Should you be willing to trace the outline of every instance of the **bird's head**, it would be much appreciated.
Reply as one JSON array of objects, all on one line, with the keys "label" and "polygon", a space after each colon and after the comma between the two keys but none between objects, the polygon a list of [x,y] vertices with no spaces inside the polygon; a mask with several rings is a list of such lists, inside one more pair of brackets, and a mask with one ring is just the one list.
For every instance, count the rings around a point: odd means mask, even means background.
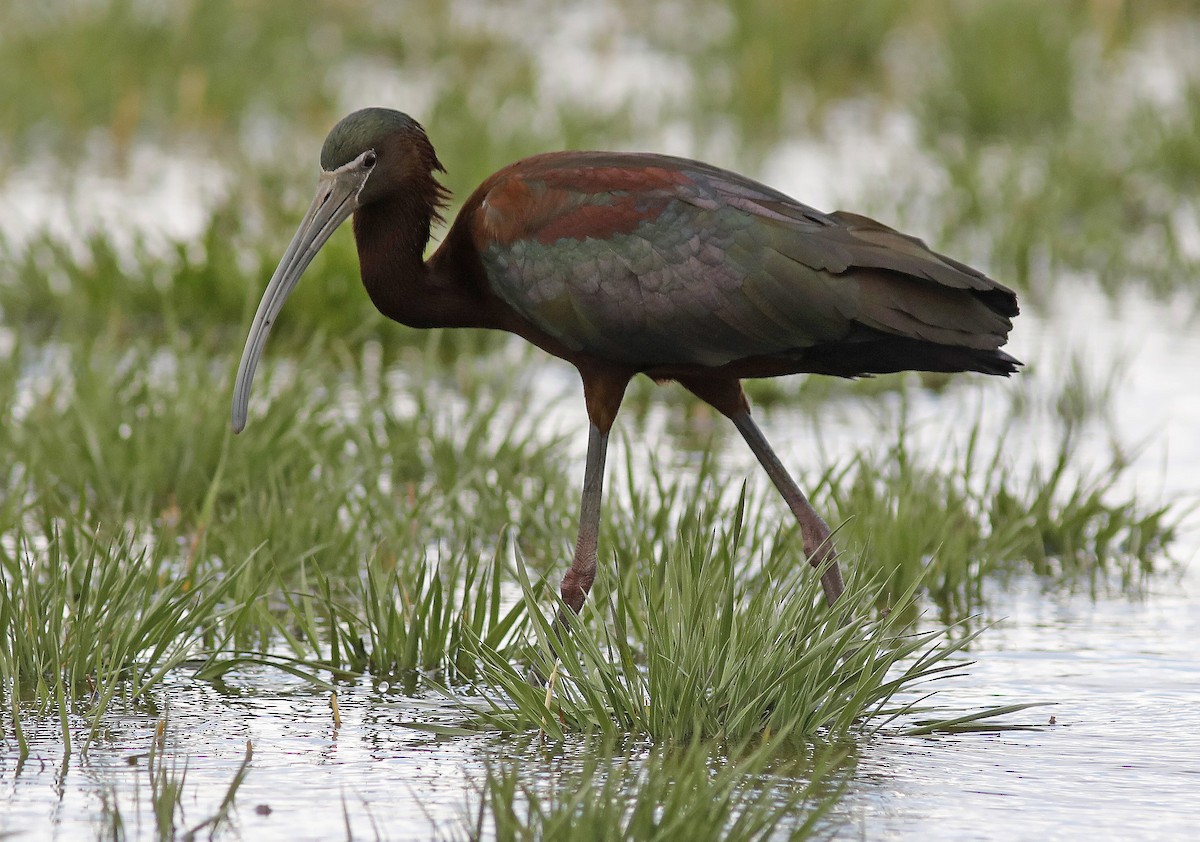
[{"label": "bird's head", "polygon": [[253,376],[271,327],[308,265],[333,232],[357,210],[388,197],[406,194],[427,205],[430,216],[435,216],[446,195],[431,174],[443,169],[422,127],[409,115],[387,108],[368,108],[351,113],[334,126],[324,142],[321,153],[321,168],[316,195],[266,288],[252,324],[238,369],[233,398],[233,431],[240,432],[246,421],[249,396]]},{"label": "bird's head", "polygon": [[340,174],[350,189],[355,189],[356,208],[406,190],[419,189],[430,177],[432,172],[443,169],[423,128],[412,117],[399,111],[375,107],[353,112],[334,126],[323,144],[320,158],[323,175]]}]

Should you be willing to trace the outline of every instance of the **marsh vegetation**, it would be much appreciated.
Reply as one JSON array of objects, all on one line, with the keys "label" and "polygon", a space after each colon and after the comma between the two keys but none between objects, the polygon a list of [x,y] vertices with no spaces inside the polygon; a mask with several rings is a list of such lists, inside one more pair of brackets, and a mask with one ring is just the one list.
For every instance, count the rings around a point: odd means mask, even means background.
[{"label": "marsh vegetation", "polygon": [[[1018,728],[1047,719],[1015,702],[962,704],[936,680],[968,671],[991,599],[1013,586],[1140,599],[1149,587],[1178,580],[1191,499],[1147,480],[1147,430],[1124,431],[1115,419],[1128,372],[1098,365],[1088,348],[1038,356],[1024,329],[1052,335],[1077,295],[1121,305],[1132,296],[1196,308],[1199,253],[1200,19],[1188,3],[883,1],[790,3],[441,3],[22,3],[0,0],[0,716],[10,812],[0,835],[53,819],[70,833],[134,839],[290,826],[247,800],[286,802],[301,826],[354,835],[543,838],[766,838],[834,831],[861,745],[910,735]],[[756,382],[751,394],[817,506],[837,528],[851,587],[837,613],[824,609],[786,512],[720,422],[676,389],[637,384],[618,422],[594,600],[566,638],[547,626],[574,530],[584,430],[573,372],[506,337],[474,331],[415,332],[385,322],[362,293],[350,231],[339,232],[316,260],[274,331],[246,434],[233,438],[226,416],[237,352],[260,291],[309,195],[322,134],[346,110],[380,103],[411,111],[429,130],[457,197],[509,160],[553,148],[645,148],[702,158],[751,174],[817,206],[869,212],[1016,286],[1023,300],[1013,351],[1030,365],[1010,382],[900,374],[847,383],[818,378]],[[446,751],[464,771],[454,799],[399,761],[374,768],[381,781],[328,795],[317,819],[285,794],[293,780],[238,723],[290,704],[315,753],[352,733],[364,759]],[[77,798],[58,813],[27,786],[48,763]],[[397,803],[426,805],[425,821],[401,827],[391,815]],[[207,721],[222,729],[206,741],[187,731]],[[345,726],[325,706],[340,698]]]}]

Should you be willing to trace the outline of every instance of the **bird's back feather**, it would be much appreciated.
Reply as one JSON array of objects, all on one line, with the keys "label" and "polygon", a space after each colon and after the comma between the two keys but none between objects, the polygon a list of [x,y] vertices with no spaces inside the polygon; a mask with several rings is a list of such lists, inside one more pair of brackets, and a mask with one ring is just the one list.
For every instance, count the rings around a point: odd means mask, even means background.
[{"label": "bird's back feather", "polygon": [[[467,225],[493,292],[522,316],[572,350],[645,369],[729,366],[750,358],[780,360],[781,371],[824,370],[819,363],[833,348],[865,343],[858,353],[844,351],[849,375],[901,368],[1011,370],[1015,361],[996,349],[1004,344],[1018,309],[1013,292],[970,267],[929,250],[924,243],[862,216],[841,212],[824,214],[750,179],[698,162],[658,155],[570,152],[544,155],[518,162],[488,179],[467,202],[455,225]],[[945,347],[946,352],[915,351],[925,343]]]}]

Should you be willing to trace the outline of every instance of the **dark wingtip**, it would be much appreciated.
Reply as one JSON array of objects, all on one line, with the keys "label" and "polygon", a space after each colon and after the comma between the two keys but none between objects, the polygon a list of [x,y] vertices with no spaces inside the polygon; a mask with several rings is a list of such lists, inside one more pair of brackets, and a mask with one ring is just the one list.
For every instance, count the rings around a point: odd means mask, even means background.
[{"label": "dark wingtip", "polygon": [[928,342],[907,337],[897,337],[870,330],[873,335],[862,340],[820,345],[804,350],[801,357],[803,364],[795,370],[847,377],[857,377],[869,374],[884,374],[910,370],[933,372],[976,372],[990,375],[1007,376],[1017,372],[1024,363],[997,348],[972,348]]},{"label": "dark wingtip", "polygon": [[1014,291],[994,281],[995,286],[988,290],[976,290],[972,293],[992,310],[997,313],[1010,319],[1018,316],[1020,312],[1018,297]]},{"label": "dark wingtip", "polygon": [[1017,373],[1019,369],[1025,365],[1023,362],[1000,350],[991,351],[987,362],[993,364],[985,369],[980,369],[984,373],[1009,377],[1012,374]]}]

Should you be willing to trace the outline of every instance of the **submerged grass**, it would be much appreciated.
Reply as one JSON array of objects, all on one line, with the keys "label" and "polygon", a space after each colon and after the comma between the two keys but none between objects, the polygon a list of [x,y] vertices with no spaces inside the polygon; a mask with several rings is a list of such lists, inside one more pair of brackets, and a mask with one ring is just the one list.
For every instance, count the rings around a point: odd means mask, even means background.
[{"label": "submerged grass", "polygon": [[788,839],[807,839],[821,827],[824,815],[841,794],[823,779],[839,759],[836,751],[822,761],[784,763],[779,760],[780,747],[769,741],[730,750],[699,742],[676,747],[654,747],[641,751],[623,751],[606,740],[588,740],[578,763],[565,767],[560,763],[537,773],[528,761],[502,760],[487,762],[485,779],[473,793],[462,821],[462,836],[468,839],[525,840],[542,839],[603,840],[756,840],[774,838],[786,823]]},{"label": "submerged grass", "polygon": [[[157,723],[147,753],[130,758],[136,764],[145,759],[145,775],[148,785],[148,805],[141,804],[140,788],[135,788],[133,802],[127,806],[136,814],[135,827],[140,829],[142,812],[146,812],[153,823],[153,832],[157,840],[194,839],[203,831],[209,839],[216,838],[230,823],[230,817],[238,791],[248,774],[253,756],[253,745],[247,740],[244,756],[214,812],[202,821],[189,825],[186,812],[189,760],[172,747],[168,716],[164,716]],[[113,785],[101,791],[101,825],[98,837],[119,840],[129,838],[125,815],[122,811],[123,794]]]}]

